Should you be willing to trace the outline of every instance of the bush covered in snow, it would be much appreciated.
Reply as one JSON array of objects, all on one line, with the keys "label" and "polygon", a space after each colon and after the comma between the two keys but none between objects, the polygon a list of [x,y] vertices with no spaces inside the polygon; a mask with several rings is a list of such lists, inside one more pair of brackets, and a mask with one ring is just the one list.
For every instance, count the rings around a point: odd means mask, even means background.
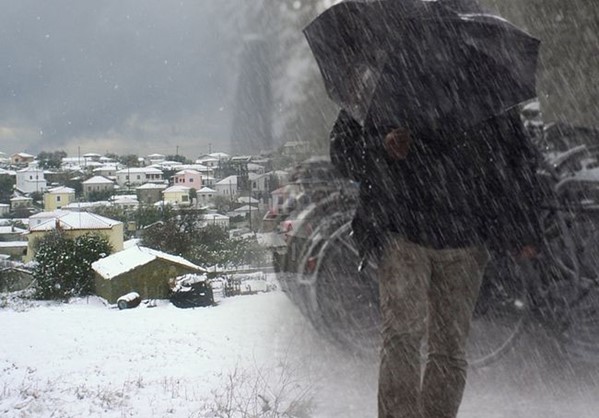
[{"label": "bush covered in snow", "polygon": [[48,234],[40,239],[36,244],[35,266],[33,272],[35,283],[35,297],[41,299],[68,299],[69,297],[87,295],[93,293],[93,272],[91,268],[92,263],[112,253],[112,248],[107,238],[101,235],[93,234],[88,234],[74,238],[67,237],[62,231],[56,231]]}]

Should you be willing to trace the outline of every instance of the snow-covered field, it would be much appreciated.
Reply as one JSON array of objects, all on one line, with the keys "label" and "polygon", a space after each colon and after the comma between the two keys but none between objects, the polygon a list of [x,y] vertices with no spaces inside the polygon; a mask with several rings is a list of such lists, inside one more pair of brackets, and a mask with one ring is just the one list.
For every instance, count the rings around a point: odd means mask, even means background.
[{"label": "snow-covered field", "polygon": [[[23,309],[0,308],[0,417],[233,417],[235,408],[251,411],[255,399],[257,411],[269,408],[273,418],[291,407],[298,417],[335,418],[367,418],[376,416],[376,359],[357,359],[333,347],[316,333],[281,291],[222,299],[216,307],[182,310],[162,301],[152,308],[144,307],[122,311],[111,309],[95,298],[82,299],[69,304],[45,303]],[[583,375],[544,351],[545,342],[536,337],[530,340],[525,338],[513,354],[495,365],[471,373],[460,418],[591,418],[599,416],[599,385],[596,373],[586,367]]]}]

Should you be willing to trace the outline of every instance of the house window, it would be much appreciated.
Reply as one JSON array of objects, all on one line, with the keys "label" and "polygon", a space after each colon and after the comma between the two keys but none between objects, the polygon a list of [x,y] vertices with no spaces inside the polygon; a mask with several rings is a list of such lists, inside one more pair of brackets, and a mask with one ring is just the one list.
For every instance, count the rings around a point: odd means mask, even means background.
[{"label": "house window", "polygon": [[139,180],[141,178],[140,175],[137,175],[137,179]]},{"label": "house window", "polygon": [[189,182],[193,182],[193,178],[191,178],[190,177]]},{"label": "house window", "polygon": [[126,175],[125,178],[127,180],[129,180],[129,175]]},{"label": "house window", "polygon": [[257,187],[256,182],[252,182],[252,188],[256,189],[255,188]]},{"label": "house window", "polygon": [[185,202],[189,201],[188,200],[188,196],[187,195],[183,195],[182,197],[182,201]]},{"label": "house window", "polygon": [[61,201],[61,196],[56,196],[56,201],[59,202]]}]

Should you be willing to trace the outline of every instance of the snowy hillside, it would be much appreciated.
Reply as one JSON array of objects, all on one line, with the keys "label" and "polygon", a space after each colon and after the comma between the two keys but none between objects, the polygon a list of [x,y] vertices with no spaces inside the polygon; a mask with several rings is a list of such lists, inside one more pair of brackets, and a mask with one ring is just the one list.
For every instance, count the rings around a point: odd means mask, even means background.
[{"label": "snowy hillside", "polygon": [[[282,291],[222,299],[218,306],[185,310],[176,308],[165,301],[152,308],[144,307],[121,311],[107,307],[97,298],[82,299],[70,304],[41,304],[24,309],[0,308],[0,417],[247,417],[255,415],[233,414],[236,405],[249,410],[255,405],[257,417],[367,418],[376,416],[376,359],[356,359],[332,346],[314,331]],[[599,406],[596,387],[589,383],[594,378],[566,368],[549,356],[540,356],[538,349],[547,345],[542,341],[535,347],[525,340],[526,348],[520,347],[508,358],[485,369],[472,372],[460,418],[501,418],[505,417],[582,418],[596,417]],[[293,415],[281,415],[284,410]]]}]

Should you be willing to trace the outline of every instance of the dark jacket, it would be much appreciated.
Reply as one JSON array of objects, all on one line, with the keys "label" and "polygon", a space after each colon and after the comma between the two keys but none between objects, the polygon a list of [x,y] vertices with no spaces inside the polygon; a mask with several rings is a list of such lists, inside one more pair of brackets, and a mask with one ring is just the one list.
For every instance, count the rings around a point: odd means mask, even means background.
[{"label": "dark jacket", "polygon": [[383,147],[383,138],[393,127],[372,128],[364,129],[344,111],[340,113],[331,133],[331,160],[338,170],[360,183],[360,197],[353,223],[354,234],[362,252],[380,252],[387,232],[400,233],[413,242],[433,248],[455,248],[483,244],[497,251],[516,250],[527,244],[537,245],[541,239],[537,210],[541,196],[536,177],[537,155],[526,135],[518,111],[512,110],[480,124],[465,133],[458,134],[448,127],[434,131],[422,128],[412,132],[413,141],[407,159],[398,161],[389,159]]}]

